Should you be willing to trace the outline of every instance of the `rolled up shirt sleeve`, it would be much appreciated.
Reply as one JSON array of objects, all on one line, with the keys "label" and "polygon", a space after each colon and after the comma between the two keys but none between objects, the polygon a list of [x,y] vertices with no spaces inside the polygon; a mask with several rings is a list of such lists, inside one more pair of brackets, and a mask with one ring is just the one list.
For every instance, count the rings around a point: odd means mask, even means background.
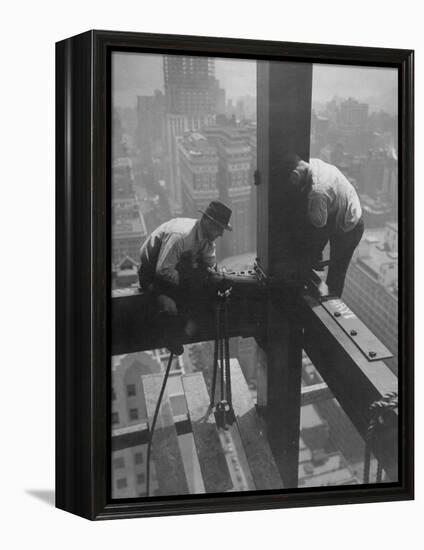
[{"label": "rolled up shirt sleeve", "polygon": [[327,199],[325,195],[316,193],[311,193],[308,199],[308,217],[312,225],[317,228],[322,228],[327,224],[328,216],[328,208]]},{"label": "rolled up shirt sleeve", "polygon": [[156,265],[156,277],[167,283],[175,285],[179,285],[179,274],[176,267],[183,251],[184,251],[184,244],[181,235],[175,233],[167,236],[167,238],[163,241]]}]

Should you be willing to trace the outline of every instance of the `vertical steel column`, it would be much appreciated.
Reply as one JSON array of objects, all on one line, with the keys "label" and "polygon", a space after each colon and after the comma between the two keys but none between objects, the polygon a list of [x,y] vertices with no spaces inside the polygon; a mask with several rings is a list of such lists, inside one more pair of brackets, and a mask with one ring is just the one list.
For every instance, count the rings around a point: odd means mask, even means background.
[{"label": "vertical steel column", "polygon": [[298,458],[301,386],[301,337],[302,331],[300,315],[298,311],[298,262],[296,240],[299,230],[298,222],[299,216],[290,194],[286,160],[287,154],[294,153],[305,159],[309,160],[312,78],[312,65],[304,63],[280,62],[258,62],[258,232],[258,261],[267,276],[277,278],[285,282],[280,290],[270,290],[268,302],[267,336],[264,348],[266,356],[265,383],[258,383],[259,393],[258,402],[265,404],[268,434],[284,483],[285,487],[296,487],[298,482]]}]

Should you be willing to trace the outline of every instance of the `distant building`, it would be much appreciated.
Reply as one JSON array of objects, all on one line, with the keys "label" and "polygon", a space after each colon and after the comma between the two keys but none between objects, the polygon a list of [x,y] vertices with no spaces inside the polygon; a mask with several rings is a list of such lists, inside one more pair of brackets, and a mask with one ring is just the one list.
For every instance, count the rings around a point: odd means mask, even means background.
[{"label": "distant building", "polygon": [[373,230],[367,230],[357,250],[348,270],[343,296],[343,300],[394,355],[393,359],[385,361],[392,371],[397,373],[398,365],[398,255],[397,247],[398,237],[397,223],[387,223],[385,229]]},{"label": "distant building", "polygon": [[167,104],[167,112],[177,114],[193,114],[216,113],[217,93],[219,88],[215,75],[215,59],[202,56],[191,56],[177,55],[175,56],[164,56],[164,81],[165,93]]},{"label": "distant building", "polygon": [[189,131],[200,132],[203,128],[215,124],[216,113],[222,113],[225,94],[221,89],[215,75],[215,59],[205,57],[179,56],[164,56],[164,81],[166,105],[166,140],[168,155],[168,164],[169,168],[168,183],[172,201],[176,204],[176,213],[180,213],[182,206],[182,193],[179,166],[179,157],[177,149],[177,138]]},{"label": "distant building", "polygon": [[210,127],[203,131],[208,140],[216,149],[219,160],[219,183],[221,200],[229,206],[233,212],[231,221],[234,230],[231,235],[224,234],[222,241],[222,255],[228,256],[241,254],[247,252],[253,251],[254,247],[255,224],[252,218],[252,200],[253,164],[251,144],[251,136],[241,128],[230,125]]},{"label": "distant building", "polygon": [[130,287],[130,286],[138,283],[138,262],[131,257],[127,256],[122,260],[120,261],[112,271],[112,282],[113,288],[119,288]]},{"label": "distant building", "polygon": [[365,227],[372,229],[377,229],[382,227],[391,220],[394,218],[394,208],[392,204],[383,201],[378,197],[376,198],[367,194],[359,193],[360,197],[364,222]]},{"label": "distant building", "polygon": [[363,128],[367,125],[368,121],[368,115],[369,105],[366,103],[362,103],[352,98],[348,98],[348,99],[340,103],[339,118],[339,124],[359,128]]},{"label": "distant building", "polygon": [[216,149],[210,145],[207,139],[201,134],[196,131],[177,140],[179,160],[179,168],[181,183],[181,187],[183,202],[183,213],[189,217],[198,217],[198,213],[199,209],[205,209],[211,200],[218,200],[220,192],[218,186],[218,157]]},{"label": "distant building", "polygon": [[183,213],[197,218],[199,209],[204,209],[211,200],[220,199],[232,209],[231,224],[235,230],[230,234],[224,234],[217,244],[218,258],[253,251],[255,247],[256,219],[255,205],[252,188],[254,166],[253,149],[256,157],[256,127],[247,128],[230,125],[221,125],[203,129],[202,133],[196,132],[188,133],[177,140],[179,173],[183,202]]},{"label": "distant building", "polygon": [[146,166],[153,165],[153,159],[154,157],[163,155],[163,146],[165,139],[165,99],[164,95],[161,91],[156,90],[154,95],[150,96],[137,96],[137,145],[140,151],[141,162]]},{"label": "distant building", "polygon": [[310,153],[311,157],[321,157],[321,151],[328,143],[329,127],[330,121],[328,117],[321,115],[317,115],[313,110],[311,121],[311,151]]},{"label": "distant building", "polygon": [[[322,157],[321,151],[327,144],[333,148],[337,145],[342,145],[344,149],[348,154],[355,155],[365,155],[369,150],[374,148],[374,133],[370,127],[368,114],[369,108],[368,104],[359,102],[352,98],[345,100],[338,100],[334,99],[326,104],[325,112],[317,116],[313,113],[312,120],[312,137],[311,144],[313,153]],[[335,165],[339,163],[336,161],[332,160]]]},{"label": "distant building", "polygon": [[122,260],[128,256],[134,260],[138,260],[139,250],[147,235],[147,231],[143,216],[139,208],[137,197],[135,193],[131,159],[127,157],[119,157],[113,162],[112,169],[112,228],[111,232],[112,242],[112,265],[116,267]]},{"label": "distant building", "polygon": [[113,127],[112,138],[112,158],[115,158],[121,155],[123,151],[123,131],[121,118],[117,109],[115,107],[112,112],[112,123]]},{"label": "distant building", "polygon": [[128,256],[134,260],[138,259],[140,247],[147,236],[147,232],[143,219],[138,212],[134,216],[118,217],[113,220],[112,229],[112,263],[117,264],[123,259]]},{"label": "distant building", "polygon": [[[161,372],[160,364],[147,353],[139,351],[139,353],[122,356],[112,357],[112,398],[111,411],[112,437],[118,437],[130,429],[147,430],[147,412],[141,376]],[[127,498],[145,495],[146,485],[145,475],[146,471],[146,462],[147,444],[143,444],[112,451],[112,498]],[[153,464],[151,481],[152,495],[157,485]]]}]

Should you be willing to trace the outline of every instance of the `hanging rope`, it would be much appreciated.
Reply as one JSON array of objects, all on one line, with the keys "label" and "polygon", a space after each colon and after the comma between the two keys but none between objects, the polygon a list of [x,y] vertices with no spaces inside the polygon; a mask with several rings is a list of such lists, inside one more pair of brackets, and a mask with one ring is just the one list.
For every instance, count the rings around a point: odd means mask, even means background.
[{"label": "hanging rope", "polygon": [[174,355],[171,351],[163,380],[162,385],[154,413],[152,423],[150,429],[148,445],[147,449],[146,468],[146,495],[148,498],[150,491],[150,472],[151,450],[154,432],[163,396],[171,368],[173,357]]},{"label": "hanging rope", "polygon": [[[371,455],[371,448],[378,435],[379,430],[384,426],[388,412],[395,410],[398,406],[398,394],[395,392],[389,392],[380,399],[371,404],[370,409],[370,418],[365,441],[364,471],[363,476],[363,483],[366,484],[370,483]],[[383,469],[380,462],[377,463],[376,482],[379,483],[382,481],[383,473]]]},{"label": "hanging rope", "polygon": [[[232,423],[234,419],[234,415],[232,407],[231,372],[230,371],[230,357],[228,329],[228,312],[227,307],[232,288],[231,287],[224,290],[218,290],[217,294],[218,298],[216,306],[216,334],[214,346],[214,353],[213,374],[210,405],[215,408],[215,415],[218,427],[225,427]],[[216,389],[218,375],[219,373],[220,400],[215,402]]]},{"label": "hanging rope", "polygon": [[211,406],[213,406],[216,387],[218,366],[219,348],[219,343],[220,337],[219,333],[220,329],[220,315],[221,301],[218,301],[216,305],[215,320],[216,318],[215,335],[214,353],[213,366],[213,374],[211,394]]}]

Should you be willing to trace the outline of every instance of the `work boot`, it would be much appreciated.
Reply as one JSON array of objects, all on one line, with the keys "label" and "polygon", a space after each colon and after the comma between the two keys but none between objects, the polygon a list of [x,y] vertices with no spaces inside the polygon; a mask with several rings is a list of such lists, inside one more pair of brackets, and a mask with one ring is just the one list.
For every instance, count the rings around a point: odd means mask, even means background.
[{"label": "work boot", "polygon": [[182,355],[184,353],[184,349],[182,345],[176,339],[172,338],[174,339],[169,339],[166,343],[166,347],[173,355],[178,356]]}]

